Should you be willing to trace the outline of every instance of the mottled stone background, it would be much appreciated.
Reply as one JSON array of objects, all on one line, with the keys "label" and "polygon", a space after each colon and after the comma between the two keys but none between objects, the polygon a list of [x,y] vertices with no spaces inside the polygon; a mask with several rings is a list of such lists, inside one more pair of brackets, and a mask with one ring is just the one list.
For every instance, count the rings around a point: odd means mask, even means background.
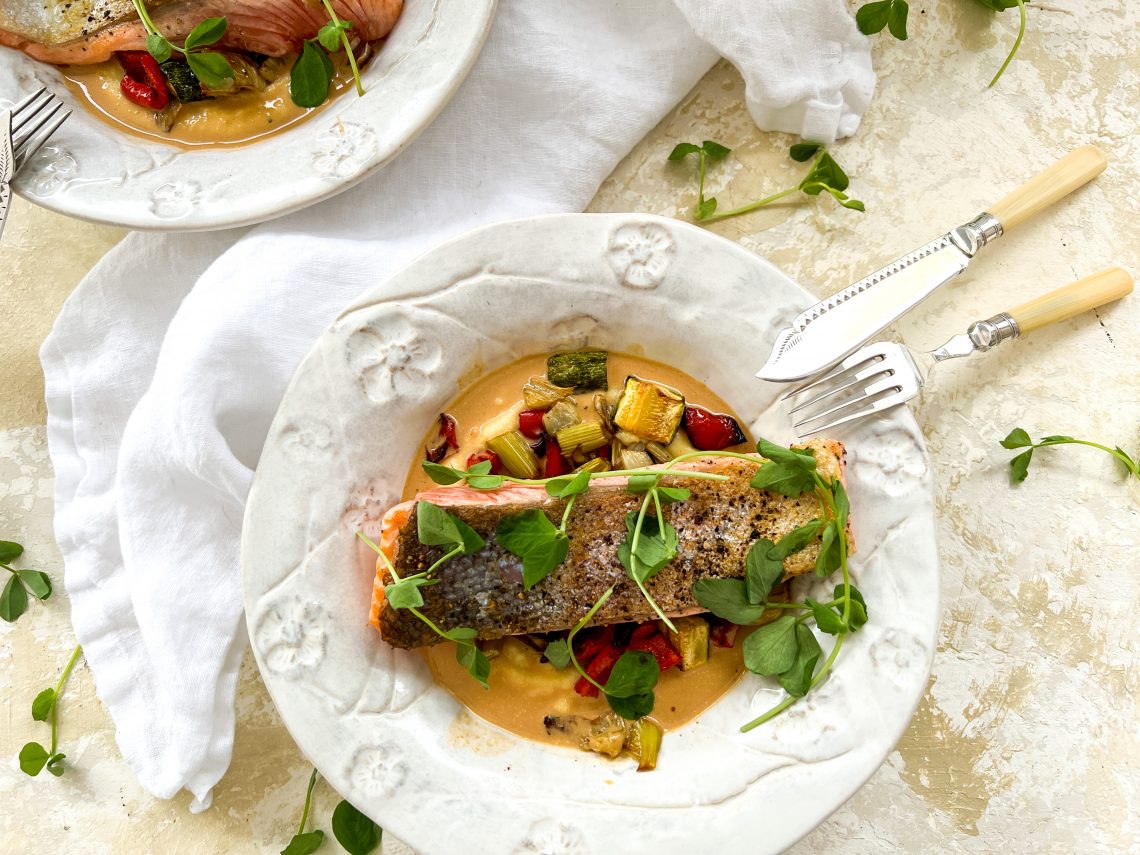
[{"label": "mottled stone background", "polygon": [[[794,851],[1104,852],[1140,849],[1140,723],[1135,627],[1140,619],[1140,487],[1097,451],[1067,448],[1039,454],[1027,483],[1012,489],[998,440],[1017,424],[1034,433],[1071,433],[1140,451],[1140,297],[1034,334],[970,362],[944,366],[916,405],[937,474],[942,582],[943,631],[928,690],[896,751],[857,794]],[[984,89],[1016,33],[1016,12],[995,17],[971,0],[911,4],[911,40],[875,39],[879,89],[858,136],[835,149],[868,213],[844,211],[827,200],[794,200],[713,228],[770,259],[822,296],[973,214],[1034,170],[1078,144],[1096,142],[1111,156],[1110,170],[1096,184],[986,252],[967,273],[904,321],[897,331],[911,344],[928,349],[977,319],[1112,263],[1139,271],[1137,115],[1140,96],[1140,5],[1120,0],[1034,2],[1022,51],[995,90]],[[0,625],[0,757],[0,841],[4,852],[277,852],[293,832],[310,769],[282,725],[248,656],[241,675],[235,759],[205,815],[188,814],[189,796],[158,802],[140,789],[118,753],[112,727],[85,666],[77,668],[62,703],[61,747],[71,766],[63,778],[25,778],[14,759],[24,741],[47,738],[27,712],[36,691],[54,682],[74,643],[61,583],[55,597],[13,626]],[[0,276],[0,536],[24,542],[31,562],[62,578],[51,530],[52,474],[44,439],[42,383],[36,352],[59,306],[81,276],[122,233],[53,216],[17,200],[5,235]],[[790,138],[756,131],[743,107],[743,83],[722,63],[640,144],[601,187],[591,209],[689,216],[694,195],[690,171],[664,162],[675,141],[712,138],[735,148],[708,181],[723,209],[792,185],[804,169],[785,158]],[[322,784],[316,794],[317,824],[327,830],[336,795]]]}]

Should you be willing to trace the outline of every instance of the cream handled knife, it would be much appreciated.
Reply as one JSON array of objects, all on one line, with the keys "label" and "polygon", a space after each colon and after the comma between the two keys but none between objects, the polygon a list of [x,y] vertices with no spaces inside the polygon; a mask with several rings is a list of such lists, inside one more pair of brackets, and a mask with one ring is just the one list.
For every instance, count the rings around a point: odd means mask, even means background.
[{"label": "cream handled knife", "polygon": [[981,248],[1089,182],[1107,167],[1106,157],[1093,146],[1080,147],[1058,161],[973,219],[894,261],[838,293],[804,310],[778,337],[769,358],[756,376],[768,381],[787,382],[805,379],[826,369],[871,340],[873,336],[962,271]]}]

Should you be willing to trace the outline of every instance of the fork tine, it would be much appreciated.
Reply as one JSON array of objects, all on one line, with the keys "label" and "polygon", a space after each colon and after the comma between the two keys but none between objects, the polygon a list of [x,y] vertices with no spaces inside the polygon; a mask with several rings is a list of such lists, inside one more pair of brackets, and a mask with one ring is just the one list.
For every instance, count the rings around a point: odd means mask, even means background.
[{"label": "fork tine", "polygon": [[27,160],[35,154],[70,116],[73,111],[67,110],[47,126],[26,141],[21,150],[15,157],[15,169],[21,168]]},{"label": "fork tine", "polygon": [[800,404],[788,411],[789,416],[809,407],[817,405],[830,398],[834,398],[850,388],[879,375],[891,373],[893,369],[888,365],[884,364],[886,358],[879,354],[878,359],[866,361],[867,367],[862,370],[853,373],[847,378],[845,372],[835,375],[836,381],[845,377],[845,382],[834,385],[822,391],[815,397]]},{"label": "fork tine", "polygon": [[62,109],[63,105],[62,102],[57,102],[52,108],[37,119],[31,127],[23,129],[18,133],[13,129],[12,141],[13,149],[18,153],[20,148]]},{"label": "fork tine", "polygon": [[811,381],[794,388],[782,394],[779,400],[784,401],[795,397],[812,388],[835,378],[849,370],[857,368],[876,354],[868,354],[869,348],[865,347],[856,352],[839,363],[830,370]]},{"label": "fork tine", "polygon": [[824,411],[816,413],[800,420],[792,425],[797,429],[811,422],[820,420],[887,393],[896,394],[902,394],[903,390],[902,384],[894,378],[894,372],[889,372],[882,379],[868,383],[857,395],[847,397]]},{"label": "fork tine", "polygon": [[796,430],[797,435],[801,437],[811,436],[837,427],[904,403],[906,399],[898,395],[894,394],[871,403],[857,411],[823,425],[818,426],[806,431]]},{"label": "fork tine", "polygon": [[54,103],[61,103],[53,96],[42,89],[32,97],[26,99],[12,111],[12,129],[13,135],[17,132],[45,108],[50,106]]},{"label": "fork tine", "polygon": [[36,100],[46,92],[47,86],[41,86],[38,90],[28,95],[11,109],[13,116],[17,115],[26,109],[32,102]]}]

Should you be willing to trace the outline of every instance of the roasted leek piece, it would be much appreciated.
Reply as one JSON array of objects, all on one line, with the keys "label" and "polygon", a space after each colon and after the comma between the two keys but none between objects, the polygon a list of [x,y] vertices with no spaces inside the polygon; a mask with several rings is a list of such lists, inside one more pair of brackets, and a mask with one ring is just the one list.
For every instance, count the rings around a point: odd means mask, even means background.
[{"label": "roasted leek piece", "polygon": [[573,387],[564,387],[553,384],[547,378],[540,376],[532,376],[523,387],[524,401],[527,409],[548,409],[574,393]]},{"label": "roasted leek piece", "polygon": [[698,667],[707,663],[710,651],[710,630],[708,621],[703,616],[690,616],[671,619],[677,631],[672,631],[662,622],[657,622],[661,632],[667,636],[671,644],[681,655],[680,669],[686,671]]},{"label": "roasted leek piece", "polygon": [[631,375],[626,379],[624,391],[613,420],[617,427],[636,435],[643,440],[667,444],[673,440],[684,414],[685,404],[684,396],[675,389]]},{"label": "roasted leek piece", "polygon": [[491,438],[487,441],[488,447],[499,456],[501,462],[508,473],[517,478],[532,479],[537,477],[539,472],[539,462],[537,457],[524,436],[517,431],[511,431]]},{"label": "roasted leek piece", "polygon": [[543,418],[543,427],[547,434],[555,436],[563,429],[581,422],[581,417],[577,408],[572,400],[560,400],[547,411]]},{"label": "roasted leek piece", "polygon": [[608,440],[600,423],[596,422],[586,422],[559,429],[556,434],[556,440],[563,454],[569,456],[576,452],[587,453],[592,452],[608,444]]},{"label": "roasted leek piece", "polygon": [[574,387],[580,391],[606,388],[608,383],[608,354],[604,351],[580,351],[554,354],[547,358],[547,378],[551,384],[567,387]]}]

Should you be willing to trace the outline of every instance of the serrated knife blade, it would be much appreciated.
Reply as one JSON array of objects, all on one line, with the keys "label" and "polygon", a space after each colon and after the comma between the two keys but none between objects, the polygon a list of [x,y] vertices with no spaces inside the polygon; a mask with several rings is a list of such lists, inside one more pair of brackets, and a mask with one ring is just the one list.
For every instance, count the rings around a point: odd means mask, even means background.
[{"label": "serrated knife blade", "polygon": [[756,376],[772,382],[791,382],[806,379],[833,365],[869,341],[874,335],[920,302],[946,282],[963,272],[980,247],[1000,236],[1002,225],[990,214],[982,214],[969,223],[954,229],[888,264],[837,293],[804,310],[778,335],[769,358]]}]

